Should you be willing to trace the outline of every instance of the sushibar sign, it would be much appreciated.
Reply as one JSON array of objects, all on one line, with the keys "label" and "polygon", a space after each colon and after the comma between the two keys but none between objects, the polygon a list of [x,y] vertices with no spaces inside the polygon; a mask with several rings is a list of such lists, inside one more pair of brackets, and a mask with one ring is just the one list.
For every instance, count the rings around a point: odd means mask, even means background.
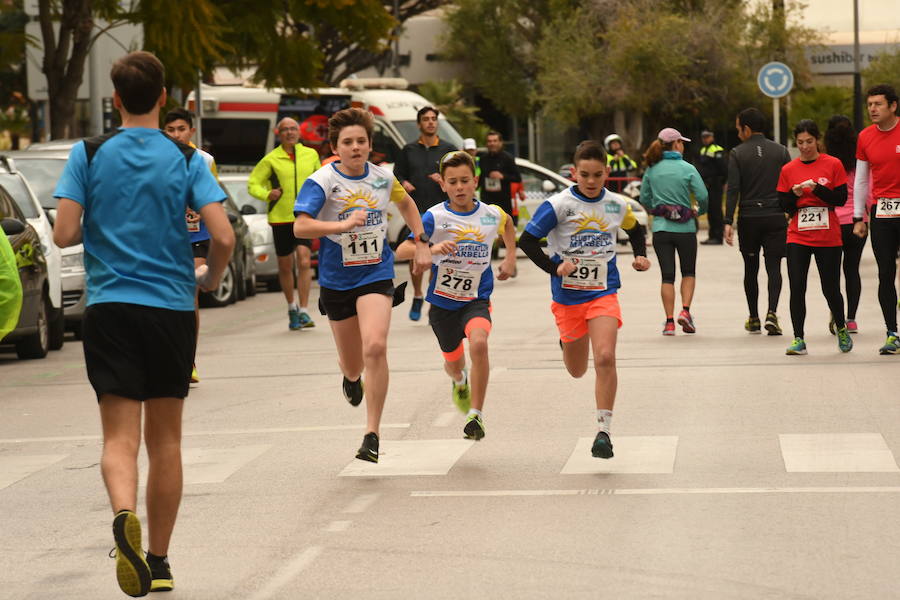
[{"label": "sushibar sign", "polygon": [[[854,59],[853,44],[847,45],[837,45],[827,46],[823,49],[808,51],[807,56],[810,62],[813,73],[823,75],[853,74],[854,70]],[[860,70],[865,69],[879,53],[900,47],[892,44],[860,44]]]}]

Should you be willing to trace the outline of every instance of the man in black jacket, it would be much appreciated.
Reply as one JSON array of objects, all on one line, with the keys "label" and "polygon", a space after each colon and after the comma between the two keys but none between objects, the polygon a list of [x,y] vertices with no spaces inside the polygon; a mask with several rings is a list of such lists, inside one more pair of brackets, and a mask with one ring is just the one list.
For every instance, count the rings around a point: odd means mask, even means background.
[{"label": "man in black jacket", "polygon": [[513,156],[503,150],[503,139],[500,133],[491,130],[486,137],[486,145],[489,152],[479,155],[481,174],[479,183],[480,193],[480,200],[485,203],[498,205],[505,212],[513,218],[515,224],[518,220],[513,214],[510,184],[514,182],[521,182],[521,177]]},{"label": "man in black jacket", "polygon": [[749,312],[744,328],[750,333],[761,333],[761,324],[758,313],[758,289],[757,276],[760,263],[759,254],[763,248],[768,281],[768,309],[765,321],[765,328],[769,335],[782,335],[776,312],[782,284],[781,263],[786,251],[787,221],[779,203],[776,189],[782,166],[792,160],[785,147],[764,137],[765,117],[757,108],[749,108],[738,113],[736,127],[742,143],[732,150],[729,157],[728,180],[724,234],[727,245],[733,245],[734,229],[732,225],[736,207],[740,207],[737,229],[740,249],[744,262],[744,286]]},{"label": "man in black jacket", "polygon": [[[441,141],[437,135],[438,121],[438,110],[427,105],[417,112],[417,124],[421,135],[417,141],[408,144],[402,149],[394,167],[394,174],[416,203],[418,209],[421,215],[431,207],[444,201],[446,196],[441,187],[441,180],[438,167],[440,160],[446,153],[459,150],[447,142]],[[420,319],[424,301],[423,274],[412,274],[413,261],[409,263],[414,295],[409,315],[410,319],[416,321]]]}]

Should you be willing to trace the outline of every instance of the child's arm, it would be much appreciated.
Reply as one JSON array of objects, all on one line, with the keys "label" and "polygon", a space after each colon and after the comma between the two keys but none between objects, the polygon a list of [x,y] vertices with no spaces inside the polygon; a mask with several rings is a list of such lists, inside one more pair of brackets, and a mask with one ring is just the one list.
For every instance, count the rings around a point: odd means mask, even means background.
[{"label": "child's arm", "polygon": [[404,194],[404,198],[397,202],[397,207],[402,217],[412,233],[414,238],[415,249],[413,267],[413,274],[417,274],[422,273],[429,269],[432,261],[431,256],[431,252],[428,245],[420,241],[419,237],[424,231],[421,219],[417,206],[409,194]]},{"label": "child's arm", "polygon": [[301,212],[296,218],[293,227],[295,237],[306,239],[313,239],[322,237],[328,235],[334,235],[350,231],[356,227],[364,225],[367,219],[366,210],[354,210],[346,220],[342,221],[324,221],[317,219],[306,213]]},{"label": "child's arm", "polygon": [[516,253],[515,226],[513,225],[512,218],[503,213],[504,226],[501,235],[506,252],[505,257],[499,268],[499,273],[497,278],[500,280],[505,280],[514,275],[516,271]]}]

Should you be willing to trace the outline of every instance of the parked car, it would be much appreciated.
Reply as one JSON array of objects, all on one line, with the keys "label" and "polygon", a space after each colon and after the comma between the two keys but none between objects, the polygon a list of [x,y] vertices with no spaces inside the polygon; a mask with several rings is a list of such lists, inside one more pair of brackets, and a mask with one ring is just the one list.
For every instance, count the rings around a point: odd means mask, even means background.
[{"label": "parked car", "polygon": [[[34,150],[11,152],[6,155],[14,160],[16,169],[24,175],[34,195],[52,224],[55,217],[57,201],[53,196],[56,186],[65,166],[73,142],[66,147],[53,150]],[[85,287],[85,275],[83,263],[83,246],[79,244],[61,249],[61,265],[60,269],[63,313],[65,329],[74,332],[76,338],[81,339],[81,323],[86,304]]]},{"label": "parked car", "polygon": [[272,232],[267,219],[267,204],[249,194],[247,187],[248,173],[222,173],[219,180],[227,190],[239,209],[249,229],[253,252],[257,280],[266,284],[270,291],[278,289],[278,268]]},{"label": "parked car", "polygon": [[235,234],[235,244],[230,261],[223,275],[219,286],[215,291],[201,293],[199,299],[201,306],[214,307],[221,307],[256,294],[257,277],[253,251],[253,244],[249,228],[242,217],[240,210],[225,185],[220,183],[227,196],[224,207]]},{"label": "parked car", "polygon": [[26,217],[10,194],[0,185],[0,217],[3,232],[8,238],[15,255],[23,291],[23,300],[19,320],[15,329],[0,340],[0,344],[14,344],[18,358],[27,359],[45,358],[50,348],[50,325],[49,321],[52,310],[48,277],[48,268],[38,233],[27,221]]},{"label": "parked car", "polygon": [[52,241],[52,225],[23,174],[16,169],[13,159],[0,154],[0,184],[14,200],[29,224],[33,227],[40,237],[41,248],[47,263],[51,310],[49,316],[49,344],[51,350],[59,350],[64,344],[65,321],[62,297],[61,274],[62,255],[60,250]]}]

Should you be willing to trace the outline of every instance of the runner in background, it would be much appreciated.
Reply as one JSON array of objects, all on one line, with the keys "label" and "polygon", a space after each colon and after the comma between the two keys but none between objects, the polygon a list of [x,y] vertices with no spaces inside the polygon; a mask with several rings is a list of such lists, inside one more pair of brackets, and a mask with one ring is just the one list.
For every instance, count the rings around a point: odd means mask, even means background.
[{"label": "runner in background", "polygon": [[[842,115],[836,115],[829,120],[827,129],[824,135],[824,142],[827,153],[841,161],[847,176],[848,199],[845,204],[834,209],[841,228],[843,256],[842,260],[847,308],[846,309],[846,324],[849,333],[854,334],[858,332],[856,315],[861,295],[862,287],[859,269],[862,254],[865,248],[867,233],[860,236],[853,233],[853,226],[855,169],[856,165],[855,155],[857,139],[856,133],[849,118]],[[873,203],[871,196],[867,194],[866,211],[863,215],[863,221],[868,224],[868,212]],[[829,323],[829,332],[835,334],[835,325],[833,317]]]},{"label": "runner in background", "polygon": [[[168,112],[164,118],[164,132],[177,141],[194,148],[202,158],[214,177],[218,178],[218,172],[213,156],[199,148],[191,141],[196,132],[193,122],[193,114],[185,109],[179,107]],[[186,214],[187,229],[190,235],[195,270],[206,264],[209,249],[210,239],[209,233],[198,212],[188,208]],[[199,287],[197,287],[195,295],[196,337],[199,342]],[[199,376],[195,360],[192,368],[191,383],[199,383]]]},{"label": "runner in background", "polygon": [[862,237],[868,229],[862,217],[866,211],[866,200],[870,180],[874,203],[869,211],[872,246],[878,268],[878,297],[887,330],[887,339],[878,352],[883,355],[900,355],[900,338],[897,331],[897,290],[895,282],[898,252],[900,248],[900,129],[897,125],[900,120],[897,115],[898,99],[896,91],[890,85],[877,85],[867,92],[867,106],[872,125],[863,130],[858,136],[856,176],[854,184],[854,232]]},{"label": "runner in background", "polygon": [[810,120],[801,120],[794,128],[795,143],[801,155],[782,168],[777,188],[782,210],[790,216],[787,238],[787,257],[790,292],[790,309],[794,339],[786,351],[786,355],[807,355],[804,331],[806,308],[806,289],[811,258],[815,257],[823,293],[835,323],[840,351],[846,353],[852,349],[853,343],[845,323],[843,300],[840,291],[840,269],[842,249],[841,229],[834,208],[844,205],[847,199],[846,173],[839,160],[827,154],[819,154],[818,147],[820,133],[817,124]]},{"label": "runner in background", "polygon": [[[466,152],[453,152],[445,156],[439,164],[444,188],[449,200],[431,208],[423,216],[424,233],[431,238],[432,274],[426,299],[430,303],[429,322],[436,336],[445,360],[444,369],[452,380],[451,395],[453,402],[466,416],[463,435],[468,439],[481,440],[485,434],[483,410],[490,369],[488,347],[488,337],[492,327],[490,295],[493,289],[494,274],[491,268],[491,249],[495,241],[502,237],[507,254],[499,269],[497,279],[505,280],[515,272],[515,229],[510,218],[498,207],[481,203],[475,197],[478,183],[473,159]],[[412,259],[415,253],[415,242],[411,237],[397,248],[397,259]],[[463,339],[468,339],[471,364],[471,373],[467,369]]]},{"label": "runner in background", "polygon": [[[616,255],[617,232],[620,227],[628,232],[634,254],[633,268],[641,272],[649,269],[643,227],[637,222],[626,199],[603,188],[609,172],[606,154],[601,145],[593,141],[584,141],[576,148],[573,161],[576,185],[558,193],[542,203],[520,237],[520,247],[535,264],[551,276],[552,309],[558,329],[565,367],[571,376],[579,378],[587,372],[589,353],[593,354],[595,377],[594,391],[598,430],[591,449],[593,457],[609,458],[613,456],[610,427],[617,388],[616,355],[617,330],[623,324],[616,291],[621,286]],[[546,237],[550,256],[544,253],[539,240]]]}]

